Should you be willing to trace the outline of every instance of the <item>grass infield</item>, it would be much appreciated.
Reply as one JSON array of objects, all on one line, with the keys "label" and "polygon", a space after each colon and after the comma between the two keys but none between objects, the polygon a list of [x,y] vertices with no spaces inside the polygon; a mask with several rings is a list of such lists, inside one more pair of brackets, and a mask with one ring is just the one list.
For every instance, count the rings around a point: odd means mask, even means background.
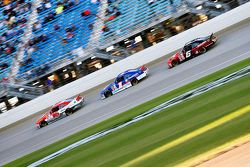
[{"label": "grass infield", "polygon": [[[250,94],[250,75],[244,77],[217,88],[179,104],[169,108],[127,127],[89,143],[79,147],[56,158],[42,165],[43,166],[116,166],[122,165],[141,166],[172,166],[178,164],[202,153],[219,146],[224,143],[250,133],[250,127],[249,123],[250,117],[250,113],[248,112],[238,116],[233,119],[223,122],[218,126],[212,128],[203,133],[201,133],[179,143],[170,148],[163,150],[160,154],[156,154],[140,161],[130,164],[126,164],[137,158],[178,139],[230,114],[249,104]],[[188,91],[250,65],[250,58],[245,60],[189,84],[150,101],[121,114],[75,134],[51,145],[14,161],[5,166],[26,166],[39,159],[81,139],[104,129],[112,127],[118,123],[125,122],[129,119],[154,107],[167,100],[171,99]]]}]

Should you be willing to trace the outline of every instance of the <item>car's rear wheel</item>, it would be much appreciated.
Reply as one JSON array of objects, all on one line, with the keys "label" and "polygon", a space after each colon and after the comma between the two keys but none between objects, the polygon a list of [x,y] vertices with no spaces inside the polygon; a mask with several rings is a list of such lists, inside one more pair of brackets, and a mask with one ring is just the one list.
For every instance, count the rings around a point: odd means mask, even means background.
[{"label": "car's rear wheel", "polygon": [[104,94],[107,99],[109,97],[113,95],[112,94],[110,91],[106,91]]},{"label": "car's rear wheel", "polygon": [[200,54],[202,54],[206,52],[207,51],[205,47],[202,47],[199,51]]},{"label": "car's rear wheel", "polygon": [[71,109],[67,109],[65,112],[66,115],[68,116],[73,114],[73,110]]},{"label": "car's rear wheel", "polygon": [[134,86],[138,84],[138,80],[136,78],[131,81],[132,86]]},{"label": "car's rear wheel", "polygon": [[49,124],[45,121],[42,121],[40,124],[40,128],[47,126]]}]

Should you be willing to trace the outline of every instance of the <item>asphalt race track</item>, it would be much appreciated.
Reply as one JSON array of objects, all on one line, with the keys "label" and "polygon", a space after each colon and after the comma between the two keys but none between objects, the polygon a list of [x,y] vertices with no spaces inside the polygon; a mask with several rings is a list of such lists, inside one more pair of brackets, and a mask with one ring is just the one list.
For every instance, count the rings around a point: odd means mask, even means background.
[{"label": "asphalt race track", "polygon": [[86,100],[85,107],[74,114],[58,121],[44,128],[37,130],[35,127],[35,122],[40,115],[35,116],[20,123],[0,131],[0,166],[8,162],[32,152],[79,131],[129,109],[140,104],[179,87],[226,67],[250,56],[250,20],[241,25],[225,32],[219,36],[219,40],[215,47],[210,50],[206,53],[182,64],[172,69],[167,68],[166,60],[154,64],[149,67],[149,77],[147,78],[137,85],[111,97],[102,101],[99,95],[100,87],[92,91],[87,94],[83,94]]}]

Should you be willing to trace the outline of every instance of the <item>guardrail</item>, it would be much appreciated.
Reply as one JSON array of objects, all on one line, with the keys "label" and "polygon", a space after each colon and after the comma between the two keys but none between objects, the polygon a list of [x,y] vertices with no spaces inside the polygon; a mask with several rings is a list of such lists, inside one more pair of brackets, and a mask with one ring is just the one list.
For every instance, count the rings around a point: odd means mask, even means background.
[{"label": "guardrail", "polygon": [[146,49],[116,63],[106,67],[93,73],[55,90],[17,107],[4,113],[0,115],[0,129],[12,124],[36,113],[49,107],[59,101],[76,95],[83,92],[95,87],[116,77],[120,73],[128,69],[135,68],[141,65],[146,64],[163,57],[168,54],[182,47],[185,43],[191,39],[201,36],[209,35],[213,32],[215,33],[229,28],[242,21],[249,19],[250,13],[250,2],[245,4],[228,12],[197,26],[190,29],[166,40],[152,47]]}]

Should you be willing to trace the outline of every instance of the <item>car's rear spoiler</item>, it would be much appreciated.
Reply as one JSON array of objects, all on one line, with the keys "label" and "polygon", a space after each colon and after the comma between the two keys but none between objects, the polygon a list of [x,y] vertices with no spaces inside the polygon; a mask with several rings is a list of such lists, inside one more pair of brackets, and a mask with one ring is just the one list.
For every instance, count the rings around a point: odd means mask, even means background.
[{"label": "car's rear spoiler", "polygon": [[145,71],[149,68],[146,67],[146,65],[142,65],[142,66],[137,69],[139,69],[143,71]]},{"label": "car's rear spoiler", "polygon": [[214,35],[214,33],[212,33],[209,37],[209,39],[213,39]]},{"label": "car's rear spoiler", "polygon": [[84,99],[80,94],[75,98],[76,100],[77,101],[84,100]]}]

